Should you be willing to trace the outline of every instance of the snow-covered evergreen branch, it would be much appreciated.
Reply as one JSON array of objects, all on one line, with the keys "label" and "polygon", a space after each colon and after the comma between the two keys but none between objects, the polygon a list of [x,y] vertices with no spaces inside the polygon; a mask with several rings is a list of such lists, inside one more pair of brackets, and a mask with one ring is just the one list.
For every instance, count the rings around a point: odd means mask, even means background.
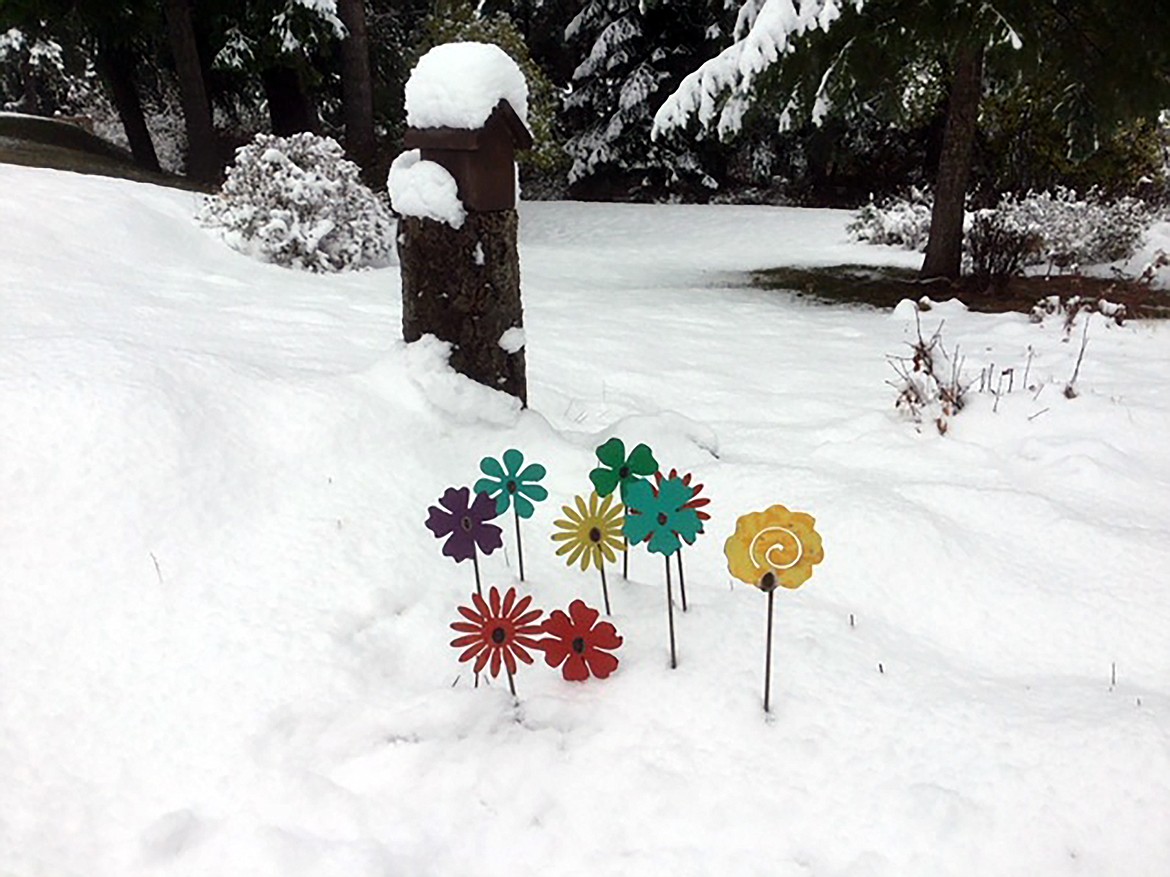
[{"label": "snow-covered evergreen branch", "polygon": [[741,95],[747,91],[757,77],[792,49],[792,40],[817,27],[826,31],[842,15],[842,7],[852,4],[859,12],[866,0],[747,0],[739,11],[735,29],[736,40],[732,45],[688,75],[657,112],[654,123],[654,136],[683,126],[694,116],[704,128],[710,128],[717,118],[720,131],[738,129],[745,103],[741,100],[722,100],[728,92]]}]

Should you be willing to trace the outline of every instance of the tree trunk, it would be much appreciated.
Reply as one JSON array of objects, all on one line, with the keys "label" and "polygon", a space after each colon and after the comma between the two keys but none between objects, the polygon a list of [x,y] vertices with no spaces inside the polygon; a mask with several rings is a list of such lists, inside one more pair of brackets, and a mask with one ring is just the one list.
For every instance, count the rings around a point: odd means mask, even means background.
[{"label": "tree trunk", "polygon": [[192,11],[192,0],[165,0],[164,5],[171,50],[175,61],[188,144],[187,169],[189,175],[203,182],[216,182],[221,174],[219,150],[195,35]]},{"label": "tree trunk", "polygon": [[517,244],[518,216],[514,209],[487,213],[469,213],[460,230],[430,219],[405,216],[400,219],[399,243],[403,304],[403,338],[410,343],[429,333],[453,345],[449,364],[457,371],[489,387],[508,393],[526,403],[525,353],[521,337],[511,353],[500,344],[509,329],[522,329],[522,308]]},{"label": "tree trunk", "polygon": [[319,126],[315,107],[305,90],[298,70],[291,66],[280,65],[267,68],[261,74],[262,83],[268,105],[273,133],[281,137],[302,132],[315,132]]},{"label": "tree trunk", "polygon": [[927,251],[920,274],[924,278],[958,278],[961,268],[965,198],[973,154],[981,95],[983,52],[982,45],[962,47],[956,59],[935,189]]},{"label": "tree trunk", "polygon": [[40,115],[40,107],[37,92],[37,83],[29,55],[25,55],[22,59],[20,65],[23,87],[23,97],[19,105],[21,111],[33,115]]},{"label": "tree trunk", "polygon": [[113,101],[122,123],[133,155],[138,164],[148,170],[159,171],[160,167],[140,100],[135,79],[135,64],[132,52],[125,47],[112,45],[103,41],[97,45],[96,62],[100,73],[110,89]]},{"label": "tree trunk", "polygon": [[377,172],[373,112],[373,93],[368,38],[364,0],[338,0],[338,13],[349,34],[341,44],[344,116],[346,136],[346,147],[350,157],[362,168],[364,181],[373,186],[379,183],[374,177]]}]

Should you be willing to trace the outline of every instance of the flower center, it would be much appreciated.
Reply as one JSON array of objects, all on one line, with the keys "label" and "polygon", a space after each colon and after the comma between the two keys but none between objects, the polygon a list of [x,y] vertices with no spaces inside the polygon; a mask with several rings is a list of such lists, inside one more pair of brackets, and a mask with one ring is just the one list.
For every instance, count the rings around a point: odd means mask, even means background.
[{"label": "flower center", "polygon": [[472,528],[473,524],[472,520],[470,516],[464,515],[460,521],[460,526],[462,530],[466,532],[470,532]]},{"label": "flower center", "polygon": [[506,637],[506,633],[503,627],[496,627],[491,634],[491,639],[494,644],[501,645],[505,642]]},{"label": "flower center", "polygon": [[624,480],[630,477],[631,473],[629,466],[622,466],[619,471],[619,477]]},{"label": "flower center", "polygon": [[767,571],[760,581],[760,588],[766,592],[769,592],[775,589],[777,585],[776,578],[772,571]]},{"label": "flower center", "polygon": [[571,645],[573,652],[579,655],[584,653],[586,646],[584,638],[579,636],[574,639]]},{"label": "flower center", "polygon": [[659,525],[666,525],[668,521],[668,516],[664,513],[658,513],[657,520]]},{"label": "flower center", "polygon": [[592,527],[589,531],[588,536],[589,540],[594,543],[599,543],[601,540],[601,533],[598,527]]},{"label": "flower center", "polygon": [[507,484],[507,491],[512,494],[516,493],[518,488],[515,481],[509,481]]}]

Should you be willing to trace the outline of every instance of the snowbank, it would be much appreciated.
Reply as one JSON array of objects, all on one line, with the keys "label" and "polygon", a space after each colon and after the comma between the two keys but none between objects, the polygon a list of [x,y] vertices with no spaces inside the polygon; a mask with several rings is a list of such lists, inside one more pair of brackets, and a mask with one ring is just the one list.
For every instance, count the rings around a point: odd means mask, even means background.
[{"label": "snowbank", "polygon": [[[737,267],[857,262],[875,250],[846,241],[844,212],[542,203],[520,205],[531,410],[449,371],[439,342],[402,345],[398,272],[314,276],[254,263],[192,224],[193,195],[103,179],[0,166],[0,296],[5,342],[0,347],[0,779],[0,863],[11,874],[296,877],[477,874],[788,875],[1163,875],[1170,871],[1170,638],[1165,570],[1170,567],[1170,347],[1165,324],[1092,325],[1076,401],[1060,394],[1079,353],[1057,325],[947,310],[946,337],[967,352],[969,369],[1030,365],[1030,391],[974,398],[943,439],[896,419],[885,359],[914,334],[913,317],[808,305],[745,285]],[[480,458],[515,446],[548,469],[549,498],[524,525],[526,589],[545,610],[601,599],[598,579],[564,567],[548,537],[562,505],[587,488],[596,445],[613,434],[652,445],[662,464],[692,471],[713,500],[707,534],[685,554],[690,612],[676,612],[680,668],[669,670],[661,561],[635,552],[629,582],[609,579],[622,665],[606,683],[573,685],[543,667],[518,674],[519,707],[500,683],[475,689],[448,644],[456,607],[472,590],[472,571],[445,558],[422,522],[445,486],[475,480]],[[764,597],[729,580],[721,548],[738,514],[779,502],[816,514],[827,557],[804,588],[778,596],[772,721],[761,715]],[[510,547],[483,560],[486,584],[517,584]]]}]

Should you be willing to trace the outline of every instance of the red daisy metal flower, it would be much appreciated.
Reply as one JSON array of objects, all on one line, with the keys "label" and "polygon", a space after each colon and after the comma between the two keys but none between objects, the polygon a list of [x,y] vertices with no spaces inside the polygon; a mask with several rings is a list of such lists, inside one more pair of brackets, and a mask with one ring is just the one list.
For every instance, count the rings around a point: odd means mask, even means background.
[{"label": "red daisy metal flower", "polygon": [[690,472],[680,477],[677,470],[672,468],[668,476],[663,476],[662,471],[655,473],[656,488],[660,488],[663,481],[681,477],[683,484],[692,490],[691,499],[682,507],[694,509],[701,520],[709,520],[711,515],[702,509],[712,501],[708,498],[698,496],[705,486],[701,484],[691,484],[693,476]]},{"label": "red daisy metal flower", "polygon": [[570,603],[568,616],[561,610],[553,611],[540,630],[550,636],[539,641],[537,646],[545,652],[546,663],[551,667],[562,666],[563,678],[570,681],[585,681],[591,676],[606,678],[617,668],[619,660],[607,651],[617,649],[624,641],[610,622],[596,623],[600,615],[598,610],[590,608],[581,599]]},{"label": "red daisy metal flower", "polygon": [[530,595],[517,600],[516,588],[509,588],[502,600],[497,588],[492,586],[487,600],[478,594],[471,595],[475,610],[462,605],[457,609],[466,621],[453,622],[450,627],[463,635],[451,641],[451,646],[464,649],[458,660],[464,663],[475,658],[474,672],[479,673],[490,663],[490,674],[497,678],[502,663],[511,677],[517,670],[517,658],[527,664],[533,664],[533,659],[525,649],[540,649],[539,643],[531,637],[541,632],[541,626],[535,623],[543,614],[543,610],[535,609],[527,611],[533,600]]}]

